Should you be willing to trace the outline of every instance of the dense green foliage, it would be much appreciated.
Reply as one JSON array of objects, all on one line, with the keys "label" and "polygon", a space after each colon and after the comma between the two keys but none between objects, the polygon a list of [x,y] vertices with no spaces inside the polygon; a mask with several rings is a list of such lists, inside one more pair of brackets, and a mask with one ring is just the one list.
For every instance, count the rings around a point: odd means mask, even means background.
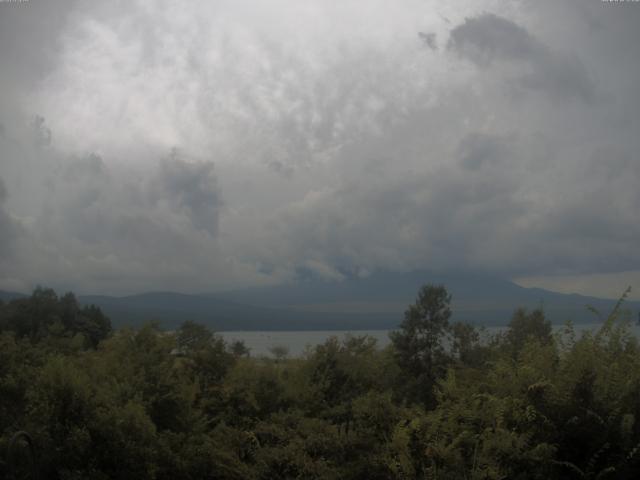
[{"label": "dense green foliage", "polygon": [[[242,344],[229,345],[201,325],[187,321],[176,332],[163,332],[154,324],[111,332],[108,320],[94,307],[79,307],[71,293],[59,298],[50,290],[37,289],[31,298],[0,304],[0,479],[9,475],[6,453],[14,432],[25,430],[33,437],[42,478],[61,479],[424,479],[637,478],[640,462],[640,347],[618,307],[597,330],[578,338],[570,325],[555,335],[541,311],[516,311],[506,332],[489,338],[468,324],[450,324],[449,296],[443,287],[424,286],[388,348],[379,349],[370,337],[331,338],[299,358],[288,358],[286,350],[273,351],[274,358],[251,358]],[[24,456],[15,461],[17,475],[26,461]]]}]

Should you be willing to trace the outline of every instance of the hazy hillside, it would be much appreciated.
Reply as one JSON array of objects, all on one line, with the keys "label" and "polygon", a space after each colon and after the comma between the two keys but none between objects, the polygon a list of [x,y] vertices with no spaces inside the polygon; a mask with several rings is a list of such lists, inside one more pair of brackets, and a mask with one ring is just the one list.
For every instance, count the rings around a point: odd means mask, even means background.
[{"label": "hazy hillside", "polygon": [[[148,319],[155,319],[172,328],[187,319],[203,322],[218,330],[300,330],[393,328],[401,321],[405,308],[413,302],[420,286],[426,283],[443,283],[452,294],[453,319],[487,325],[505,325],[516,308],[523,307],[530,309],[542,306],[552,323],[562,323],[568,319],[578,323],[588,323],[598,320],[586,307],[591,305],[605,314],[612,308],[616,300],[561,294],[540,289],[523,288],[509,281],[493,277],[457,274],[437,275],[426,272],[415,272],[405,274],[376,274],[364,279],[352,278],[339,282],[311,280],[289,285],[247,289],[207,295],[189,295],[161,292],[118,298],[93,296],[81,297],[81,302],[98,304],[118,324],[137,324]],[[626,306],[635,318],[640,310],[639,302],[627,302]]]},{"label": "hazy hillside", "polygon": [[[318,280],[311,280],[290,285],[240,290],[217,294],[217,297],[245,304],[286,308],[301,312],[346,313],[375,314],[386,315],[391,325],[401,318],[406,306],[413,302],[420,286],[427,283],[444,284],[452,295],[453,319],[475,323],[491,325],[505,325],[515,309],[521,307],[532,309],[542,306],[553,323],[561,323],[569,319],[578,323],[589,323],[597,318],[585,307],[589,305],[606,314],[615,304],[618,299],[603,299],[574,294],[568,295],[535,288],[524,288],[510,281],[496,277],[471,274],[439,274],[423,271],[408,273],[378,273],[366,278],[348,278],[341,282],[325,282]],[[640,302],[626,302],[626,306],[636,317],[640,309]]]},{"label": "hazy hillside", "polygon": [[260,307],[238,303],[210,296],[180,294],[168,292],[157,292],[125,297],[89,296],[80,296],[80,301],[85,304],[96,304],[111,318],[114,325],[138,325],[149,320],[158,320],[164,328],[175,328],[187,319],[203,323],[216,330],[284,330],[363,329],[392,328],[395,324],[395,318],[386,314],[341,313],[327,314],[320,312],[300,312],[285,308]]},{"label": "hazy hillside", "polygon": [[0,300],[5,302],[8,301],[19,298],[25,297],[26,295],[22,293],[5,291],[0,290]]},{"label": "hazy hillside", "polygon": [[[340,282],[330,282],[312,279],[289,285],[245,289],[213,294],[189,295],[170,292],[157,292],[121,297],[90,295],[78,297],[82,304],[97,304],[112,320],[115,325],[139,325],[149,320],[157,320],[166,328],[175,328],[185,320],[192,320],[204,323],[217,330],[346,330],[395,328],[402,319],[406,307],[413,302],[420,286],[427,283],[444,284],[452,295],[453,319],[482,325],[506,325],[515,309],[522,307],[532,309],[542,306],[548,318],[554,323],[562,323],[568,319],[578,323],[597,322],[597,317],[586,309],[589,304],[605,314],[615,305],[616,300],[562,294],[534,288],[523,288],[510,281],[494,277],[463,274],[435,274],[422,271],[403,274],[393,273],[378,273],[366,278],[348,278]],[[640,302],[626,302],[626,307],[635,319],[640,311]],[[23,295],[15,292],[0,292],[0,299],[7,300]]]}]

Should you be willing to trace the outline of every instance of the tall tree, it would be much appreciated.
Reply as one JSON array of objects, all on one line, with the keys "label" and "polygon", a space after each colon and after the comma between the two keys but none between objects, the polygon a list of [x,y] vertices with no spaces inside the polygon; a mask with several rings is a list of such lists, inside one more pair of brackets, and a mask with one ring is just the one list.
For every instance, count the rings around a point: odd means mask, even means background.
[{"label": "tall tree", "polygon": [[527,341],[533,339],[545,345],[550,344],[552,340],[552,326],[550,321],[546,319],[542,309],[537,309],[529,313],[523,308],[519,308],[514,313],[510,321],[506,335],[506,339],[514,355],[517,355]]},{"label": "tall tree", "polygon": [[411,305],[405,313],[405,317],[400,326],[400,330],[391,333],[390,337],[395,348],[397,362],[404,372],[413,379],[410,395],[415,396],[414,400],[421,400],[427,405],[431,405],[433,401],[433,384],[444,372],[444,360],[446,356],[442,343],[443,338],[448,334],[450,329],[449,320],[451,313],[450,306],[451,296],[443,285],[425,285],[419,291],[415,304]]}]

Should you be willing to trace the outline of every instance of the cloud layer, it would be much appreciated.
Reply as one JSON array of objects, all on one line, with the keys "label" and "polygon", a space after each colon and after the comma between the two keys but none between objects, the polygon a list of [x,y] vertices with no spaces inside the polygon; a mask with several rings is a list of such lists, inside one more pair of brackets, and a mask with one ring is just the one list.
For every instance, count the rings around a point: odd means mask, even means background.
[{"label": "cloud layer", "polygon": [[[276,0],[268,3],[244,0],[229,2],[115,2],[105,5],[68,1],[47,25],[38,24],[47,4],[33,1],[33,12],[0,4],[0,21],[19,42],[2,42],[0,57],[17,60],[10,72],[1,72],[0,115],[0,250],[3,254],[0,287],[28,288],[40,282],[79,290],[120,293],[156,289],[199,291],[293,279],[303,271],[332,281],[381,269],[406,270],[421,268],[485,271],[511,276],[588,275],[640,270],[640,221],[639,96],[633,80],[640,72],[635,48],[640,10],[591,2],[457,2],[311,1]],[[35,53],[27,60],[25,41]]]}]

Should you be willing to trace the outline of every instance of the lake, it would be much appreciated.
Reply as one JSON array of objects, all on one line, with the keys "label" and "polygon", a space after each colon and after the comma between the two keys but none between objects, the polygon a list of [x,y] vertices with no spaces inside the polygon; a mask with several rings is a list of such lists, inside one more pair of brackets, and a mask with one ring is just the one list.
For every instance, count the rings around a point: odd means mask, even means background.
[{"label": "lake", "polygon": [[[355,331],[329,330],[327,331],[238,331],[218,332],[228,342],[239,340],[243,341],[250,350],[251,356],[271,356],[270,349],[274,347],[286,347],[289,351],[289,356],[295,357],[302,355],[307,347],[312,347],[325,342],[328,338],[335,336],[342,340],[346,335],[360,336],[368,335],[376,339],[379,348],[383,348],[390,343],[389,334],[390,330],[367,330]],[[589,330],[593,330],[602,324],[588,323],[590,324],[574,324],[574,329],[578,335],[582,332]],[[507,327],[485,327],[485,335],[491,335],[505,329]],[[640,338],[640,326],[633,324],[632,331]],[[554,325],[554,329],[561,329],[565,325]]]}]

